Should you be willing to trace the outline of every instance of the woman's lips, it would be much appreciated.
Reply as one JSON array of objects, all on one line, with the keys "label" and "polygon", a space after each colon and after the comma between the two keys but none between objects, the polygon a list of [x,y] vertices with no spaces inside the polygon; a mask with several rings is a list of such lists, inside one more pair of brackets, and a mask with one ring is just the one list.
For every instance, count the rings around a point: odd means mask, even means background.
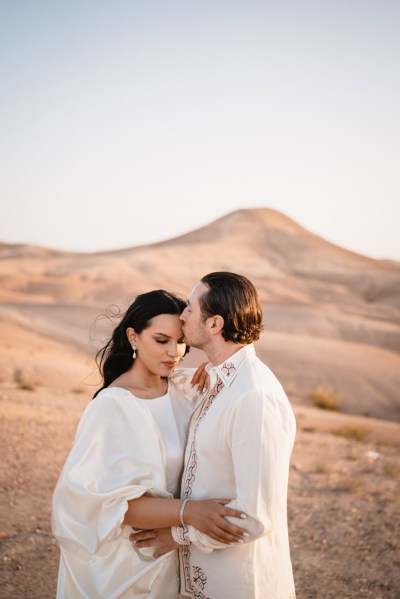
[{"label": "woman's lips", "polygon": [[171,361],[167,362],[163,362],[164,365],[168,368],[174,368],[177,364],[178,363],[174,361]]}]

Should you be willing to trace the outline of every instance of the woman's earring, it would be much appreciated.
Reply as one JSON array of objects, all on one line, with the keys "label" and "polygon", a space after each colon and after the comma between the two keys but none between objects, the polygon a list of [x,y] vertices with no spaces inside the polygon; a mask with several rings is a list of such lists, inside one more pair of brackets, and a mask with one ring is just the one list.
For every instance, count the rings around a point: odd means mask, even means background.
[{"label": "woman's earring", "polygon": [[135,359],[137,354],[136,349],[137,349],[136,346],[132,346],[133,354],[133,359]]}]

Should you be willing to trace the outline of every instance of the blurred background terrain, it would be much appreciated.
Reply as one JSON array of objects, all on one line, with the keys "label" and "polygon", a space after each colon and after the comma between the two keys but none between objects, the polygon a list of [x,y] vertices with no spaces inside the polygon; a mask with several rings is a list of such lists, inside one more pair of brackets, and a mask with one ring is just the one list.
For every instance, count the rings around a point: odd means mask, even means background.
[{"label": "blurred background terrain", "polygon": [[[369,258],[340,248],[313,234],[276,210],[258,208],[234,211],[204,227],[161,243],[98,253],[72,253],[19,244],[0,244],[0,356],[1,472],[1,562],[0,597],[54,597],[59,553],[50,531],[50,500],[57,476],[69,450],[80,414],[100,383],[93,356],[117,322],[113,316],[126,309],[136,294],[155,288],[164,288],[187,295],[202,275],[215,270],[231,270],[248,276],[255,284],[262,296],[265,330],[256,347],[258,355],[271,367],[283,384],[296,413],[298,432],[291,470],[289,508],[292,553],[298,596],[307,599],[323,596],[335,598],[360,597],[375,599],[397,597],[400,580],[399,553],[400,339],[400,262]],[[196,366],[203,356],[193,349],[183,364]]]}]

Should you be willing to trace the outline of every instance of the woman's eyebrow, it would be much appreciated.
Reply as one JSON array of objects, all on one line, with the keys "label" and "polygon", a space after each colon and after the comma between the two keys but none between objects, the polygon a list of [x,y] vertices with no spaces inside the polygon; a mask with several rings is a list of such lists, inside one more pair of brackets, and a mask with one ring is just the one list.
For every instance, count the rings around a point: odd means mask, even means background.
[{"label": "woman's eyebrow", "polygon": [[153,334],[158,335],[164,337],[168,339],[172,338],[168,335],[164,333],[160,332],[156,332]]}]

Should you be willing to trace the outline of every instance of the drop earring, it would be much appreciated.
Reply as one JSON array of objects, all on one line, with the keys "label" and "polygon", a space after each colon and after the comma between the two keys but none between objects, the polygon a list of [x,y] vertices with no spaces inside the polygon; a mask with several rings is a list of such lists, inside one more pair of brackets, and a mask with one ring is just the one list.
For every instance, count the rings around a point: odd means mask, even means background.
[{"label": "drop earring", "polygon": [[132,357],[133,355],[133,359],[136,359],[137,354],[136,349],[137,349],[136,346],[133,345],[132,348],[133,352]]}]

